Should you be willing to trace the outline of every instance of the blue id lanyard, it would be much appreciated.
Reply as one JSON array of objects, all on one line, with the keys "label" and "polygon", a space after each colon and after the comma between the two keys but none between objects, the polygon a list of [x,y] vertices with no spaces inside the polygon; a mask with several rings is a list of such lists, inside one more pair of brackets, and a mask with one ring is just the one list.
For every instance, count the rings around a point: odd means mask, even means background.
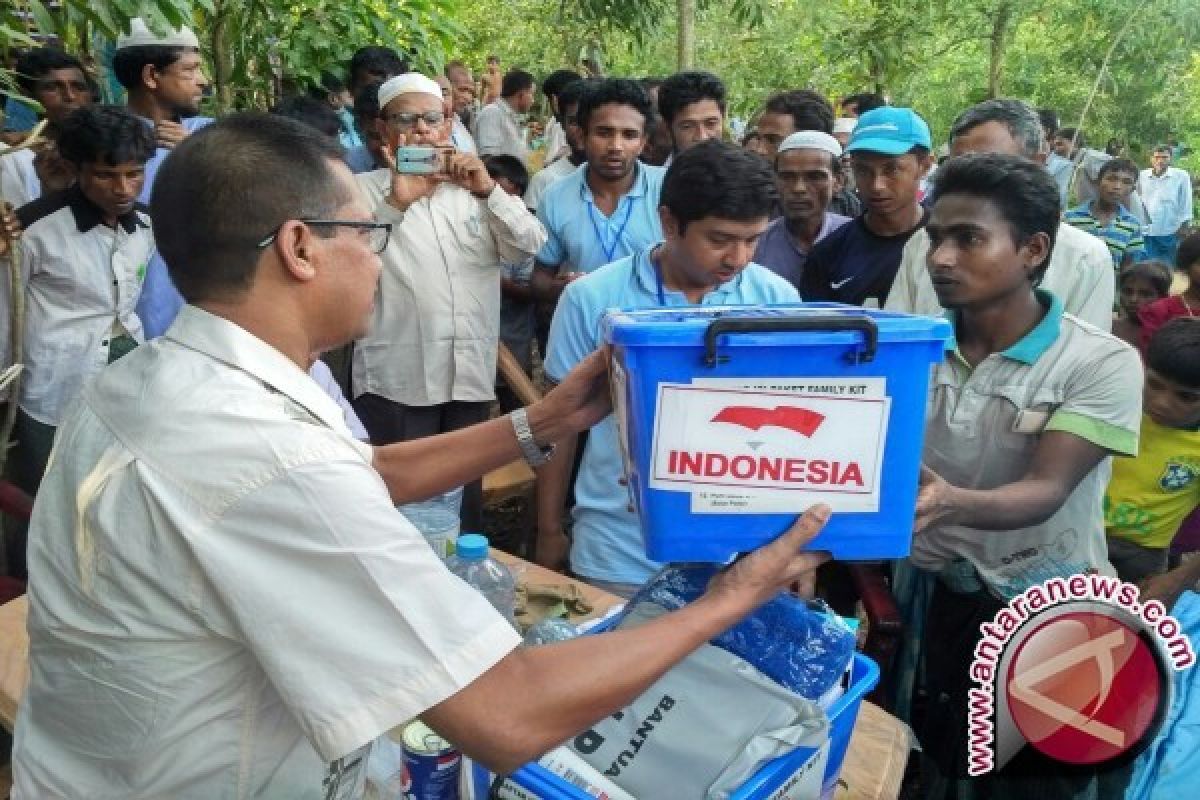
[{"label": "blue id lanyard", "polygon": [[614,260],[614,256],[623,234],[629,222],[634,204],[633,200],[626,195],[622,200],[628,200],[624,218],[611,242],[607,242],[600,224],[597,220],[597,212],[593,202],[589,197],[588,202],[589,217],[592,223],[593,229],[606,258],[606,263],[610,263]]},{"label": "blue id lanyard", "polygon": [[648,255],[655,277],[658,303],[659,307],[667,307],[665,299],[664,284],[661,267],[656,256],[660,251],[661,246],[655,246]]}]

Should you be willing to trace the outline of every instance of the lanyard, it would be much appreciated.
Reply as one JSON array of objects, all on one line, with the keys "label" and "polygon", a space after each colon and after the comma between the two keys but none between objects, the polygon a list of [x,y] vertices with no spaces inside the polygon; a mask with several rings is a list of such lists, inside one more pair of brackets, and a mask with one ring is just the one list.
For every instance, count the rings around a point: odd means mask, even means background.
[{"label": "lanyard", "polygon": [[594,232],[606,257],[606,263],[611,263],[614,259],[614,255],[630,219],[634,203],[631,197],[625,196],[622,200],[628,199],[624,218],[611,242],[607,242],[600,225],[596,218],[597,214],[593,201],[588,198],[588,209]]},{"label": "lanyard", "polygon": [[665,298],[664,285],[660,264],[655,256],[660,250],[660,246],[657,246],[650,251],[647,257],[651,264],[655,276],[658,305],[665,308],[667,305]]}]

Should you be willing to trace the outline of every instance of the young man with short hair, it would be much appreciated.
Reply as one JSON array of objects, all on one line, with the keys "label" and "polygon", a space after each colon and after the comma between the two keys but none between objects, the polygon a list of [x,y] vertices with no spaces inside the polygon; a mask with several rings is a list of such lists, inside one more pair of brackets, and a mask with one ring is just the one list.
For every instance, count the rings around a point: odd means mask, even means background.
[{"label": "young man with short hair", "polygon": [[858,305],[883,306],[901,263],[903,250],[911,236],[924,225],[927,215],[920,202],[921,182],[932,166],[930,130],[924,120],[910,108],[881,107],[861,116],[847,147],[858,192],[866,208],[864,214],[826,237],[810,251],[801,286],[801,295],[808,301],[828,300]]},{"label": "young man with short hair", "polygon": [[927,231],[932,244],[926,263],[941,304],[951,312],[955,336],[953,347],[933,373],[911,563],[926,575],[936,576],[924,639],[929,708],[919,736],[931,770],[925,789],[928,797],[943,797],[948,782],[969,780],[978,797],[1076,797],[1094,781],[1095,769],[1065,769],[1029,745],[995,772],[972,779],[967,778],[967,725],[971,664],[983,622],[989,621],[1010,599],[1045,580],[1085,573],[1115,574],[1106,554],[1102,502],[1109,475],[1109,457],[1136,455],[1141,407],[1141,362],[1134,348],[1063,311],[1061,300],[1037,287],[1049,263],[1060,221],[1058,190],[1053,178],[1039,165],[1021,157],[985,154],[952,159],[938,170]]},{"label": "young man with short hair", "polygon": [[1193,195],[1190,175],[1184,170],[1171,166],[1172,152],[1170,146],[1159,146],[1154,149],[1151,159],[1152,166],[1140,172],[1139,188],[1149,223],[1145,230],[1147,257],[1174,265],[1180,239],[1185,236],[1191,224],[1193,215]]},{"label": "young man with short hair", "polygon": [[[632,255],[598,269],[567,286],[554,317],[544,367],[548,381],[557,382],[601,345],[598,324],[606,309],[701,305],[748,305],[797,301],[798,296],[791,284],[750,260],[778,197],[770,167],[757,156],[731,144],[712,139],[682,151],[674,161],[663,184],[659,210],[666,241],[649,243]],[[574,488],[572,539],[565,535],[562,518],[577,441],[573,436],[559,443],[557,458],[538,471],[538,562],[559,570],[569,563],[572,572],[605,589],[628,597],[658,566],[645,557],[636,515],[628,508],[628,489],[620,481],[623,471],[615,423],[611,415],[590,431]]]},{"label": "young man with short hair", "polygon": [[[4,201],[17,208],[40,197],[43,192],[52,192],[67,188],[76,180],[73,169],[58,153],[54,145],[59,127],[66,116],[76,109],[94,102],[94,88],[80,61],[73,56],[53,47],[42,47],[23,52],[18,59],[14,71],[18,87],[24,95],[36,101],[42,106],[47,124],[42,135],[45,141],[39,146],[22,150],[0,158],[0,184]],[[0,143],[0,154],[7,148]]]},{"label": "young man with short hair", "polygon": [[[1066,311],[1104,330],[1110,330],[1115,291],[1109,252],[1102,241],[1062,222],[1056,233],[1056,244],[1040,287],[1060,297]],[[1039,165],[1044,165],[1048,149],[1041,120],[1031,106],[1020,100],[998,99],[983,102],[965,110],[953,123],[950,134],[951,154],[957,156],[974,153],[997,153],[1021,156]],[[924,231],[917,231],[904,248],[902,263],[884,308],[939,317],[943,312],[925,265],[930,241]]]},{"label": "young man with short hair", "polygon": [[549,236],[539,253],[532,283],[541,296],[556,297],[572,278],[633,254],[663,238],[658,208],[664,168],[642,164],[638,158],[647,140],[647,125],[653,113],[649,96],[635,80],[605,79],[591,82],[581,98],[576,116],[582,134],[586,163],[552,185],[542,197],[537,212]]},{"label": "young man with short hair", "polygon": [[532,107],[536,89],[533,74],[520,70],[513,70],[505,75],[502,82],[501,96],[480,110],[475,122],[474,134],[479,154],[483,156],[502,154],[511,155],[528,164],[529,152],[522,120]]},{"label": "young man with short hair", "polygon": [[850,221],[848,217],[832,213],[828,209],[842,169],[842,148],[832,135],[816,131],[800,131],[789,136],[778,148],[774,167],[783,215],[770,224],[758,244],[754,260],[789,281],[795,286],[799,286],[809,252],[815,244]]},{"label": "young man with short hair", "polygon": [[581,80],[581,76],[573,70],[561,69],[553,72],[542,81],[541,88],[552,115],[551,119],[545,130],[544,161],[542,169],[571,154],[572,149],[567,140],[564,117],[561,107],[560,96],[563,90],[571,84]]},{"label": "young man with short hair", "polygon": [[1101,166],[1099,172],[1099,191],[1097,197],[1065,212],[1063,218],[1066,223],[1101,239],[1109,249],[1116,271],[1128,264],[1146,257],[1140,221],[1130,213],[1125,204],[1138,181],[1138,167],[1128,159],[1112,159]]},{"label": "young man with short hair", "polygon": [[582,133],[578,123],[577,114],[580,101],[589,83],[581,79],[568,84],[560,89],[557,100],[558,116],[565,135],[565,145],[568,151],[565,157],[559,158],[545,166],[531,177],[524,199],[527,207],[536,213],[542,197],[546,190],[558,180],[573,172],[586,161],[586,155],[583,148]]},{"label": "young man with short hair", "polygon": [[870,111],[888,105],[887,100],[878,94],[869,92],[863,92],[844,97],[839,104],[842,116],[856,119]]},{"label": "young man with short hair", "polygon": [[[15,433],[17,445],[10,463],[15,484],[35,495],[47,462],[56,429],[66,411],[90,378],[143,340],[142,324],[134,309],[154,245],[149,218],[137,203],[147,163],[156,147],[151,130],[124,108],[112,106],[83,106],[59,123],[58,151],[73,167],[78,179],[72,188],[47,194],[17,211],[23,230],[20,270],[27,305],[21,361],[25,367],[21,384]],[[22,572],[25,561],[22,553],[10,553],[9,569]],[[0,308],[9,308],[9,282],[0,281]],[[0,350],[7,360],[9,332],[7,323],[0,330]]]},{"label": "young man with short hair", "polygon": [[722,138],[724,131],[726,103],[726,89],[718,77],[708,72],[691,71],[674,74],[665,79],[659,89],[657,105],[661,118],[670,133],[674,155],[701,141]]},{"label": "young man with short hair", "polygon": [[348,81],[347,88],[355,97],[367,84],[380,83],[408,71],[407,61],[392,48],[380,46],[364,46],[355,51],[347,67]]},{"label": "young man with short hair", "polygon": [[362,86],[355,96],[353,110],[355,125],[363,142],[361,146],[347,150],[345,154],[346,163],[353,173],[358,174],[372,171],[383,167],[385,163],[383,152],[384,144],[379,123],[378,91],[383,82],[374,82]]},{"label": "young man with short hair", "polygon": [[755,128],[765,146],[767,158],[772,161],[783,141],[794,132],[805,130],[814,130],[829,134],[833,133],[834,117],[832,106],[824,96],[812,90],[805,89],[780,92],[770,97],[757,121]]}]

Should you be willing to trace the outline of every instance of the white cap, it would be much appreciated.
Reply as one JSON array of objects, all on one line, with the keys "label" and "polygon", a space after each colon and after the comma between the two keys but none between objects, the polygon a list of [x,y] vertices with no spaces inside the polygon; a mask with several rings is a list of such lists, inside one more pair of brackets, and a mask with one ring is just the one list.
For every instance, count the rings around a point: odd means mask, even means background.
[{"label": "white cap", "polygon": [[857,118],[837,118],[834,123],[833,134],[852,134],[857,124]]},{"label": "white cap", "polygon": [[390,101],[403,94],[414,93],[420,93],[432,95],[440,101],[443,99],[442,88],[433,80],[419,73],[409,72],[389,79],[380,86],[378,93],[378,101],[379,107],[382,111]]},{"label": "white cap", "polygon": [[130,32],[119,36],[116,43],[116,50],[140,46],[160,46],[192,48],[199,49],[199,42],[194,32],[189,28],[169,29],[165,35],[160,35],[151,30],[141,17],[130,20]]},{"label": "white cap", "polygon": [[794,133],[785,138],[778,148],[778,153],[798,149],[814,149],[828,152],[836,158],[842,155],[843,149],[837,140],[829,134],[819,131],[806,130]]}]

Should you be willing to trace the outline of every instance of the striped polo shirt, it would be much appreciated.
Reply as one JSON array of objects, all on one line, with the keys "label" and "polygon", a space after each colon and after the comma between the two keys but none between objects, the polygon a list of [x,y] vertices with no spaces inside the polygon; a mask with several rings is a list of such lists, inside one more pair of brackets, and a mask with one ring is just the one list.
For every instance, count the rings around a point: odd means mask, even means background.
[{"label": "striped polo shirt", "polygon": [[1101,239],[1108,247],[1115,268],[1119,268],[1127,254],[1133,261],[1143,260],[1146,255],[1141,222],[1123,206],[1119,206],[1116,214],[1107,225],[1102,225],[1092,211],[1092,200],[1065,212],[1063,218],[1065,222]]}]

